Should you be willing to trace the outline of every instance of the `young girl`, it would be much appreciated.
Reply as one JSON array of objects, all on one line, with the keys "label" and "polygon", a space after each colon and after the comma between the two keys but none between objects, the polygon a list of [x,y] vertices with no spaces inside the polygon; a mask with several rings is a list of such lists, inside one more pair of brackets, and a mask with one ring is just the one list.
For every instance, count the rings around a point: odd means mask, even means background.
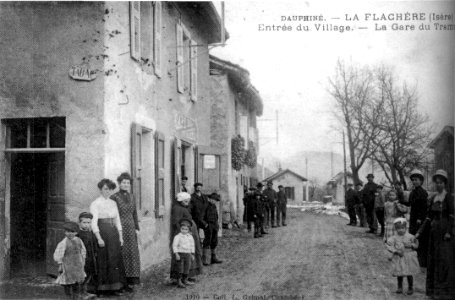
[{"label": "young girl", "polygon": [[398,287],[396,293],[403,293],[403,279],[406,275],[408,283],[408,288],[407,295],[413,295],[413,275],[419,274],[420,270],[416,250],[418,247],[418,241],[414,236],[406,232],[406,219],[402,218],[397,218],[394,223],[396,234],[387,239],[387,250],[393,254],[391,258],[392,262],[392,276],[397,277]]},{"label": "young girl", "polygon": [[57,278],[56,283],[63,286],[66,295],[70,296],[71,299],[78,299],[81,293],[80,286],[84,281],[86,275],[84,269],[86,254],[86,249],[83,243],[76,235],[79,228],[78,224],[74,222],[66,222],[63,227],[65,231],[65,237],[57,246],[54,253],[54,259],[59,265],[59,274]]},{"label": "young girl", "polygon": [[399,217],[403,217],[407,210],[407,207],[399,202],[397,198],[397,192],[394,190],[390,190],[387,196],[387,200],[384,205],[385,223],[385,227],[384,242],[387,242],[388,238],[392,237],[395,233],[394,225],[393,223],[395,219]]}]

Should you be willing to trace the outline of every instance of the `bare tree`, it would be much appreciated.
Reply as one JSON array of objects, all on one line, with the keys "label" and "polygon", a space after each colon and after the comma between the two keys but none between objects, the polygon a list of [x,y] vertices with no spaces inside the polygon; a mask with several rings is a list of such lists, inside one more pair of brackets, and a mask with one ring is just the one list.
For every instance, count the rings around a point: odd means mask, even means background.
[{"label": "bare tree", "polygon": [[375,91],[373,72],[367,67],[361,68],[353,65],[347,66],[344,61],[338,60],[336,66],[335,75],[329,79],[329,86],[328,91],[335,101],[335,116],[342,126],[342,130],[346,132],[350,162],[350,167],[353,177],[355,183],[359,182],[359,171],[364,164],[367,158],[369,158],[375,150],[375,146],[372,141],[372,137],[377,133],[378,129],[375,121],[378,117],[374,109],[371,105],[373,96]]},{"label": "bare tree", "polygon": [[[378,163],[391,184],[396,181],[400,181],[406,189],[406,182],[405,177],[411,169],[422,165],[428,153],[428,149],[426,146],[430,141],[432,129],[428,124],[429,120],[427,116],[418,112],[418,99],[415,87],[410,89],[406,83],[400,84],[393,71],[385,66],[381,66],[375,70],[376,92],[371,107],[377,116],[376,118],[371,118],[366,113],[365,118],[370,122],[375,124],[379,130],[370,137],[375,150],[372,154],[372,158]],[[369,134],[368,130],[364,134]]]}]

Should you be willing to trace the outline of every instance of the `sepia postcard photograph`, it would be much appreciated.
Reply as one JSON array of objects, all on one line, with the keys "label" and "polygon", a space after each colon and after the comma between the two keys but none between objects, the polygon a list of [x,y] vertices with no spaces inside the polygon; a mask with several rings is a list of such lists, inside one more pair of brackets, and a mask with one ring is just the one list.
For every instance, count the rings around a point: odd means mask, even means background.
[{"label": "sepia postcard photograph", "polygon": [[66,299],[289,300],[363,300],[435,299],[455,300],[454,142],[455,92],[455,1],[369,1],[228,0],[221,1],[0,1],[0,299]]}]

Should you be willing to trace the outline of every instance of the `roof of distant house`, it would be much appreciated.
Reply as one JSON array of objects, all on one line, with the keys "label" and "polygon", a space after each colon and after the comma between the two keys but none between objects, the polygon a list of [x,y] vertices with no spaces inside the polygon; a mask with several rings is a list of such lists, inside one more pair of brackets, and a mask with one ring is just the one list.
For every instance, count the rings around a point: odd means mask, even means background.
[{"label": "roof of distant house", "polygon": [[444,136],[448,134],[452,136],[454,136],[454,127],[452,126],[445,126],[437,136],[432,140],[428,146],[428,147],[433,149],[436,145],[439,140]]},{"label": "roof of distant house", "polygon": [[283,169],[285,170],[281,170],[269,177],[263,180],[264,181],[272,181],[282,176],[287,173],[291,174],[296,177],[302,180],[303,181],[307,181],[307,179],[300,175],[288,169]]},{"label": "roof of distant house", "polygon": [[[338,173],[333,177],[332,176],[331,180],[327,183],[334,182],[340,183],[338,182],[343,182],[344,178],[344,172],[342,171]],[[349,172],[346,172],[347,179],[348,178],[352,178],[352,173],[348,171]]]},{"label": "roof of distant house", "polygon": [[233,88],[237,90],[240,100],[246,101],[246,105],[251,104],[255,110],[257,116],[261,116],[263,112],[263,103],[262,99],[259,94],[258,90],[253,86],[250,80],[250,75],[249,71],[242,67],[238,65],[228,61],[224,60],[210,54],[210,63],[211,75],[215,75],[219,73],[215,72],[221,70],[227,74],[229,81]]}]

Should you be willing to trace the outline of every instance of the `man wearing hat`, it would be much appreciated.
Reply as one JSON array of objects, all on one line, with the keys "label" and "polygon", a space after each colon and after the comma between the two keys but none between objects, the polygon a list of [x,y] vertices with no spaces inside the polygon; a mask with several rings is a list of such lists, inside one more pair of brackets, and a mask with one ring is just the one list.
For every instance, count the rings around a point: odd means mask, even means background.
[{"label": "man wearing hat", "polygon": [[206,195],[202,194],[201,189],[203,184],[198,182],[194,184],[194,192],[191,196],[189,207],[192,217],[196,224],[198,229],[205,229],[208,225],[205,219],[205,214],[207,210],[209,203]]},{"label": "man wearing hat", "polygon": [[183,176],[181,179],[181,185],[180,192],[188,192],[188,191],[186,187],[186,185],[188,178],[187,176]]},{"label": "man wearing hat", "polygon": [[251,232],[252,224],[255,221],[254,216],[254,200],[253,202],[255,191],[256,193],[256,188],[252,187],[250,187],[248,191],[245,195],[243,199],[244,207],[244,213],[245,217],[244,221],[246,222],[248,232]]},{"label": "man wearing hat", "polygon": [[376,233],[377,229],[377,222],[374,209],[375,196],[377,189],[377,185],[374,181],[374,174],[368,174],[367,177],[368,182],[365,184],[362,195],[366,213],[367,222],[370,229],[367,233]]},{"label": "man wearing hat", "polygon": [[280,220],[281,218],[282,226],[286,226],[286,211],[287,199],[284,191],[284,187],[280,184],[278,187],[279,190],[277,194],[277,225],[279,228],[280,224]]},{"label": "man wearing hat", "polygon": [[348,182],[347,186],[348,188],[346,194],[346,204],[345,204],[350,220],[350,222],[346,225],[356,226],[357,222],[357,220],[355,210],[355,203],[356,193],[353,188],[353,184]]},{"label": "man wearing hat", "polygon": [[[220,195],[216,193],[212,193],[207,197],[209,202],[205,213],[204,220],[208,225],[204,230],[203,253],[202,260],[203,258],[203,264],[205,265],[222,263],[222,261],[217,258],[216,253],[216,248],[218,244],[218,240],[219,222],[218,213],[216,203],[220,201]],[[211,258],[209,261],[209,256]]]},{"label": "man wearing hat", "polygon": [[263,189],[263,184],[260,182],[256,184],[257,189],[254,195],[256,200],[254,204],[256,208],[254,212],[254,215],[256,215],[255,222],[255,229],[258,228],[258,232],[262,235],[264,234],[268,234],[269,233],[264,230],[264,221],[267,210],[265,207],[268,203],[267,200],[263,194],[262,187]]},{"label": "man wearing hat", "polygon": [[275,213],[277,201],[277,195],[276,191],[272,188],[273,184],[274,183],[270,181],[268,182],[267,183],[267,188],[264,190],[263,195],[265,197],[266,203],[265,209],[266,209],[265,221],[266,227],[272,226],[270,227],[274,228],[275,226]]}]

